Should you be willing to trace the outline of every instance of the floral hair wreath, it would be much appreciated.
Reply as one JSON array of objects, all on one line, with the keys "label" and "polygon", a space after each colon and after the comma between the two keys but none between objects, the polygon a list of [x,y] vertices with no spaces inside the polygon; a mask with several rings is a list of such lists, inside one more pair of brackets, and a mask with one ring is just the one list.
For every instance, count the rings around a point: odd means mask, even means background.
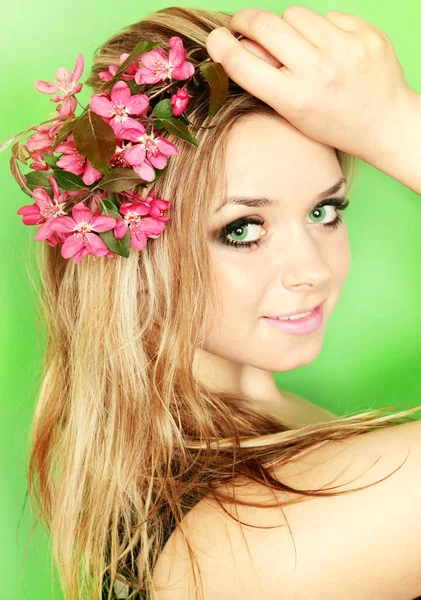
[{"label": "floral hair wreath", "polygon": [[[17,212],[25,225],[40,225],[34,239],[45,242],[54,247],[62,243],[61,255],[78,263],[88,254],[113,258],[116,254],[128,258],[131,245],[138,250],[144,249],[148,238],[158,238],[171,218],[163,214],[171,208],[171,202],[156,197],[154,187],[145,199],[135,189],[158,179],[166,170],[168,158],[179,153],[177,146],[157,132],[164,129],[197,147],[197,139],[189,132],[189,125],[196,127],[185,114],[189,101],[204,81],[210,88],[209,116],[213,116],[223,104],[228,92],[228,78],[221,64],[207,59],[195,65],[187,60],[198,48],[194,48],[187,54],[180,37],[174,36],[169,39],[168,57],[157,42],[140,42],[130,54],[124,52],[120,57],[120,66],[113,65],[98,74],[103,83],[98,92],[91,96],[88,107],[84,107],[76,97],[84,85],[78,82],[84,69],[83,55],[79,52],[73,73],[62,67],[57,69],[55,83],[37,80],[34,87],[43,94],[57,94],[50,100],[58,104],[54,116],[13,136],[0,146],[2,152],[18,137],[12,148],[10,168],[14,178],[24,192],[34,200],[34,204],[22,206]],[[32,171],[23,175],[19,168],[18,161],[26,165],[32,161],[28,166]],[[84,110],[78,117],[75,113],[78,104]],[[23,136],[35,130],[23,144]],[[184,80],[185,84],[179,88],[177,83]],[[157,84],[170,80],[164,87]],[[171,98],[163,98],[166,91]]]}]

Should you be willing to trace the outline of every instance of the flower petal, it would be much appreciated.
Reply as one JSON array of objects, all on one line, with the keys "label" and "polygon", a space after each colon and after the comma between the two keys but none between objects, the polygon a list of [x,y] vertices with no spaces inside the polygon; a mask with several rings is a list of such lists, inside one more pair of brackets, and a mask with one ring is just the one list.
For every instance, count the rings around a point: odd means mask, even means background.
[{"label": "flower petal", "polygon": [[175,67],[172,72],[172,78],[178,80],[182,80],[186,79],[190,77],[194,74],[195,70],[195,68],[193,64],[189,62],[185,62],[179,67]]},{"label": "flower petal", "polygon": [[62,247],[61,254],[64,258],[70,258],[83,248],[84,244],[82,236],[73,234],[67,237]]},{"label": "flower petal", "polygon": [[123,238],[127,231],[128,227],[128,225],[126,219],[122,218],[118,219],[117,219],[115,228],[114,229],[114,236],[119,239]]},{"label": "flower petal", "polygon": [[37,80],[34,85],[37,90],[42,93],[47,94],[52,94],[58,92],[60,89],[56,84],[48,82],[41,80]]},{"label": "flower petal", "polygon": [[111,94],[111,99],[114,104],[125,106],[131,95],[130,89],[125,81],[118,81],[113,87]]},{"label": "flower petal", "polygon": [[121,139],[135,142],[139,142],[146,130],[144,126],[136,121],[137,124],[136,127],[132,126],[127,128],[125,127],[123,131],[121,132],[120,137]]},{"label": "flower petal", "polygon": [[56,81],[57,85],[61,85],[63,86],[59,88],[61,89],[67,89],[72,80],[72,75],[73,75],[69,70],[64,67],[60,67],[56,72]]},{"label": "flower petal", "polygon": [[96,256],[102,256],[108,253],[108,248],[104,242],[101,237],[93,233],[88,233],[86,236],[85,245],[88,251],[92,254]]},{"label": "flower petal", "polygon": [[123,151],[122,156],[123,160],[132,166],[139,165],[143,163],[145,159],[146,153],[144,145],[140,144],[135,145],[128,148]]},{"label": "flower petal", "polygon": [[77,225],[73,218],[69,216],[63,216],[59,217],[56,217],[51,224],[51,230],[62,233],[69,233],[74,231]]},{"label": "flower petal", "polygon": [[142,231],[149,237],[158,237],[165,228],[165,223],[151,217],[144,217],[141,222],[142,224]]},{"label": "flower petal", "polygon": [[131,246],[138,250],[142,250],[146,247],[147,243],[147,237],[142,231],[136,230],[135,232],[131,231]]},{"label": "flower petal", "polygon": [[153,166],[158,169],[163,169],[166,165],[168,161],[168,157],[159,152],[155,154],[149,153],[148,154],[148,159]]},{"label": "flower petal", "polygon": [[178,67],[182,65],[186,58],[186,52],[183,46],[182,39],[178,36],[172,36],[169,41],[170,50],[169,51],[169,61],[174,67]]},{"label": "flower petal", "polygon": [[84,63],[83,54],[79,53],[76,61],[72,79],[73,82],[77,81],[81,76],[83,72],[84,67]]},{"label": "flower petal", "polygon": [[138,115],[146,113],[148,109],[149,105],[149,99],[147,95],[143,94],[137,94],[132,96],[127,100],[126,105],[127,109],[130,114]]},{"label": "flower petal", "polygon": [[52,223],[55,219],[54,218],[50,218],[41,225],[36,234],[34,239],[37,241],[43,241],[50,237],[53,232],[52,227],[51,228]]},{"label": "flower petal", "polygon": [[115,113],[113,104],[105,93],[101,92],[94,95],[90,98],[90,108],[97,114],[101,116],[111,118]]},{"label": "flower petal", "polygon": [[89,224],[93,216],[91,211],[82,201],[73,206],[72,211],[73,218],[78,224],[85,223]]},{"label": "flower petal", "polygon": [[39,224],[40,220],[40,208],[35,204],[30,205],[26,205],[21,207],[17,212],[17,214],[22,216],[22,220],[23,224],[28,225],[34,225]]},{"label": "flower petal", "polygon": [[90,225],[93,231],[99,232],[103,232],[108,231],[114,228],[116,224],[116,219],[105,215],[91,217]]},{"label": "flower petal", "polygon": [[77,263],[81,261],[85,256],[89,254],[89,253],[88,249],[84,246],[75,254],[74,254],[72,259],[73,263]]},{"label": "flower petal", "polygon": [[167,139],[161,136],[157,136],[155,139],[155,142],[160,152],[168,156],[171,155],[177,155],[179,154],[179,150],[176,145],[171,142]]},{"label": "flower petal", "polygon": [[140,177],[146,181],[153,181],[155,178],[155,172],[149,161],[146,158],[145,161],[140,165],[135,165],[134,164],[133,169]]},{"label": "flower petal", "polygon": [[98,170],[93,167],[89,160],[87,160],[83,176],[82,177],[83,182],[87,185],[90,185],[103,177],[103,174]]}]

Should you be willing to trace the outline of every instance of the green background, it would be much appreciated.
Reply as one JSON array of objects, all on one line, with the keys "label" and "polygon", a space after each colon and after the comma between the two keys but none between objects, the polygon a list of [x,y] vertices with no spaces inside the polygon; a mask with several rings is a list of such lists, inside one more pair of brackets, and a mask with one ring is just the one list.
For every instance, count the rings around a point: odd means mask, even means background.
[{"label": "green background", "polygon": [[[338,414],[398,404],[416,405],[420,402],[421,385],[418,375],[421,352],[420,262],[421,198],[403,185],[363,162],[358,182],[351,193],[352,205],[345,216],[352,249],[352,267],[338,304],[328,324],[323,349],[315,362],[288,373],[275,373],[276,383]],[[25,544],[33,522],[28,502],[24,507],[26,487],[25,472],[28,446],[27,442],[41,370],[43,338],[35,323],[36,300],[26,273],[26,258],[34,244],[35,227],[23,226],[16,212],[20,206],[32,203],[15,183],[9,171],[10,148],[0,154],[2,215],[0,263],[1,275],[0,330],[0,414],[1,431],[0,560],[1,569],[0,599],[62,599],[50,576],[48,539],[39,526],[28,547],[23,575],[21,570]],[[82,52],[85,59],[84,81],[90,69],[94,50],[108,37],[122,27],[145,17],[149,12],[170,5],[161,2],[148,6],[132,0],[117,4],[108,0],[97,4],[79,0],[68,3],[22,0],[4,4],[0,28],[2,80],[0,92],[0,141],[4,141],[27,126],[44,120],[56,107],[47,96],[36,91],[33,84],[38,79],[54,81],[57,68],[64,65],[72,72],[78,52]],[[419,23],[421,19],[421,3],[417,0],[385,3],[381,0],[316,0],[302,3],[322,15],[332,8],[357,14],[384,30],[391,38],[410,85],[421,94]],[[234,12],[248,6],[255,7],[260,4],[244,1],[179,3],[185,6]],[[268,1],[262,7],[281,15],[289,4]],[[83,105],[90,94],[87,88],[79,94]]]}]

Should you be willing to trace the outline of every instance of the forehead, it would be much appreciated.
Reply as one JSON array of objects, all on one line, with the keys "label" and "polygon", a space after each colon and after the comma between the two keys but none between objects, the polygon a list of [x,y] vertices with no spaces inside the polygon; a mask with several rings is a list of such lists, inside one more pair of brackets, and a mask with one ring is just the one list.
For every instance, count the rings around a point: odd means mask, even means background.
[{"label": "forehead", "polygon": [[330,186],[343,175],[334,150],[331,146],[320,143],[306,136],[282,117],[278,116],[252,114],[240,118],[234,125],[228,135],[225,159],[225,165],[227,181],[227,195],[245,194],[249,195],[254,193],[271,197],[290,198],[299,196],[306,200],[313,197]]}]

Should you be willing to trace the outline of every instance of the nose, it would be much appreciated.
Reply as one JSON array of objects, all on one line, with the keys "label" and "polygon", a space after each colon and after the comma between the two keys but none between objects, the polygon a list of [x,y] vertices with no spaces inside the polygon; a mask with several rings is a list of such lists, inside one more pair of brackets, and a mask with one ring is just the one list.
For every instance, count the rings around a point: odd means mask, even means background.
[{"label": "nose", "polygon": [[294,239],[289,241],[288,248],[284,245],[280,255],[279,266],[282,282],[284,287],[293,291],[320,290],[326,291],[330,281],[332,273],[329,264],[323,255],[322,250],[314,239],[306,233],[294,235]]}]

